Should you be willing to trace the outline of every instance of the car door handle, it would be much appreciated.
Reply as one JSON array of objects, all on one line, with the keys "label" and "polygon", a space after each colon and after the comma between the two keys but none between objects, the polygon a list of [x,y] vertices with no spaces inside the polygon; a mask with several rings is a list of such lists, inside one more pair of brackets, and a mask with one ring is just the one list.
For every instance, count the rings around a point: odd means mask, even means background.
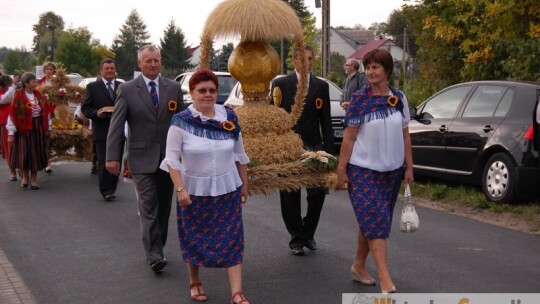
[{"label": "car door handle", "polygon": [[447,131],[449,129],[444,125],[442,125],[439,129],[440,132],[443,133]]},{"label": "car door handle", "polygon": [[486,133],[491,132],[489,131],[493,131],[494,128],[492,126],[488,125],[486,125],[485,127],[484,125],[483,131]]}]

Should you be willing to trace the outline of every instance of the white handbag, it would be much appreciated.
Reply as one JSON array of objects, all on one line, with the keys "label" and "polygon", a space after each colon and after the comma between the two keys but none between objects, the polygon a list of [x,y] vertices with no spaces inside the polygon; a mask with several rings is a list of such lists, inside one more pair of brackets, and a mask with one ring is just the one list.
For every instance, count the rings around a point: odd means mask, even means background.
[{"label": "white handbag", "polygon": [[409,184],[407,184],[405,188],[404,195],[404,203],[401,214],[400,223],[400,229],[402,232],[409,233],[415,232],[419,227],[419,218],[412,201],[412,198]]}]

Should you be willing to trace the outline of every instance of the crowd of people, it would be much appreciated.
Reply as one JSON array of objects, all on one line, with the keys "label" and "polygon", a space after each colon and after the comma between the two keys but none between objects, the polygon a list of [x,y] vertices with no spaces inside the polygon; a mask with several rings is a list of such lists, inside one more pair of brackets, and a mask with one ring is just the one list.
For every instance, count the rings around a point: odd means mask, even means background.
[{"label": "crowd of people", "polygon": [[[242,263],[244,251],[244,236],[242,220],[242,205],[248,198],[248,180],[247,165],[250,160],[244,149],[241,129],[234,111],[217,103],[218,81],[213,71],[203,68],[194,73],[189,82],[189,92],[194,103],[185,108],[179,83],[161,76],[161,51],[151,44],[138,49],[137,62],[142,74],[124,84],[117,81],[114,60],[105,58],[100,65],[100,78],[87,86],[81,111],[92,123],[93,140],[97,158],[98,188],[105,201],[113,201],[124,161],[135,185],[139,208],[141,237],[149,268],[156,273],[160,274],[168,263],[162,250],[166,244],[172,197],[176,193],[177,230],[182,257],[187,266],[191,300],[199,302],[208,301],[199,272],[200,267],[225,268],[229,279],[232,304],[249,304],[242,289]],[[362,61],[364,72],[360,71],[360,62],[348,58],[344,68],[348,76],[344,84],[345,131],[337,170],[338,188],[348,190],[352,207],[358,222],[356,257],[351,266],[352,279],[366,285],[377,285],[377,280],[366,271],[366,258],[372,253],[377,269],[380,288],[384,294],[397,291],[386,262],[387,246],[394,209],[402,181],[413,183],[411,140],[408,131],[409,114],[406,96],[388,84],[393,68],[393,58],[385,49],[375,49],[365,55]],[[37,171],[50,170],[47,149],[53,108],[39,90],[37,86],[49,84],[56,68],[55,63],[45,63],[45,76],[38,80],[34,74],[26,73],[19,79],[0,75],[0,150],[10,169],[10,180],[17,181],[17,169],[21,177],[21,187],[38,190]],[[294,128],[307,150],[334,152],[328,83],[318,79],[311,71],[314,55],[313,49],[306,45],[304,57],[294,52],[295,73],[274,81],[271,90],[278,88],[283,96],[280,103],[271,102],[289,112],[293,106],[303,57],[308,61],[308,88],[304,109]],[[327,191],[323,188],[307,188],[307,214],[302,218],[300,189],[295,191],[280,191],[281,211],[285,227],[290,234],[289,247],[292,255],[303,256],[305,247],[312,251],[318,250],[315,235]]]}]

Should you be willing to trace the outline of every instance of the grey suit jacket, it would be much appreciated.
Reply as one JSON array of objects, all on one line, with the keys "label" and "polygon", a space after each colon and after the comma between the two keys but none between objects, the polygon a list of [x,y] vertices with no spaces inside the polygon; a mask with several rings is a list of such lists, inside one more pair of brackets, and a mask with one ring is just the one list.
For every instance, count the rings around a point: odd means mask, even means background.
[{"label": "grey suit jacket", "polygon": [[[179,83],[160,76],[159,81],[159,108],[156,115],[149,92],[142,75],[132,80],[124,83],[119,86],[115,107],[107,137],[106,161],[121,161],[124,137],[124,127],[126,120],[129,127],[128,150],[129,155],[128,159],[130,171],[134,174],[148,174],[156,172],[165,154],[166,139],[172,116],[183,109],[183,96]],[[168,110],[168,101],[176,101],[176,110]]]},{"label": "grey suit jacket", "polygon": [[349,81],[344,83],[343,92],[343,101],[349,102],[352,96],[352,94],[359,90],[361,87],[368,84],[368,82],[367,78],[364,73],[357,71]]}]

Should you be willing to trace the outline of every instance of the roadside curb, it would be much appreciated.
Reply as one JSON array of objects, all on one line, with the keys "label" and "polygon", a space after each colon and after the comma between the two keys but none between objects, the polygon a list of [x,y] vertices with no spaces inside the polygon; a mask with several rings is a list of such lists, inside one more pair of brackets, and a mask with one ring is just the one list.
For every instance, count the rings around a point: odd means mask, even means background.
[{"label": "roadside curb", "polygon": [[35,304],[37,303],[26,285],[5,254],[3,250],[0,249],[0,303],[5,304]]}]

